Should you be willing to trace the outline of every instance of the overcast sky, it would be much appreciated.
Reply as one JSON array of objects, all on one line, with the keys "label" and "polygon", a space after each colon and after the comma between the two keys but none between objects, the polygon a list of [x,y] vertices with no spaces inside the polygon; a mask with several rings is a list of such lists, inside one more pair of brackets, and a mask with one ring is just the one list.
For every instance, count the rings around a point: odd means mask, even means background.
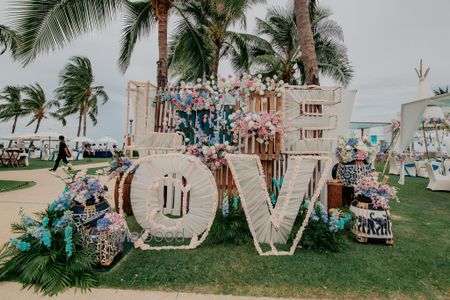
[{"label": "overcast sky", "polygon": [[[400,109],[401,103],[406,102],[414,95],[418,80],[413,68],[417,66],[420,58],[424,58],[424,65],[431,67],[429,81],[431,88],[450,84],[450,61],[449,57],[450,41],[448,37],[450,1],[446,0],[375,0],[319,0],[319,4],[331,8],[334,14],[331,18],[338,22],[343,28],[350,59],[355,71],[355,76],[349,88],[358,90],[357,98],[352,117],[352,121],[388,121],[396,116]],[[127,80],[131,79],[141,81],[156,81],[157,40],[155,33],[137,45],[130,67],[125,75],[121,74],[117,66],[121,24],[120,17],[106,30],[85,35],[58,51],[38,58],[34,63],[24,68],[14,62],[6,55],[0,56],[0,88],[12,84],[26,84],[38,82],[44,87],[49,98],[53,96],[52,92],[57,86],[57,75],[72,55],[85,55],[91,59],[97,85],[104,85],[112,101],[100,108],[98,125],[94,129],[89,125],[88,136],[95,138],[108,135],[120,140],[124,132],[124,128]],[[289,4],[287,0],[268,1],[267,5],[258,6],[248,13],[248,31],[254,32],[255,17],[263,18],[268,7],[276,5],[283,6]],[[73,137],[76,132],[77,121],[72,117],[65,128],[53,120],[45,120],[41,126],[42,131],[59,131]],[[0,0],[0,24],[7,24],[8,0]],[[26,120],[21,120],[17,132],[22,133],[30,132],[35,127],[25,128]],[[219,72],[223,75],[233,72],[228,64],[222,61]],[[12,122],[0,124],[0,135],[8,133]],[[326,80],[323,84],[332,84]]]}]

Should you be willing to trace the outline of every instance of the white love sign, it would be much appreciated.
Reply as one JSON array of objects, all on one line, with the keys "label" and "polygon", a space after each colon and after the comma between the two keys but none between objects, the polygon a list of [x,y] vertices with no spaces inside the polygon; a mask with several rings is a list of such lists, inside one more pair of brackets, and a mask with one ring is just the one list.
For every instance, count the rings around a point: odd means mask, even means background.
[{"label": "white love sign", "polygon": [[[137,221],[146,232],[134,245],[145,250],[178,249],[194,249],[204,241],[214,220],[218,202],[218,192],[213,175],[209,169],[195,157],[181,154],[162,154],[148,156],[137,160],[124,175],[120,185],[119,208],[122,214],[122,193],[124,181],[128,174],[135,166],[140,165],[134,176],[130,195],[132,207]],[[272,206],[265,182],[263,171],[259,157],[252,155],[227,155],[226,158],[233,176],[257,251],[261,255],[293,255],[308,221],[315,202],[319,196],[331,167],[331,159],[319,156],[296,156],[289,159],[283,185],[280,191],[276,207]],[[322,161],[321,177],[315,184],[315,189],[304,221],[289,251],[278,251],[274,244],[285,244],[292,229],[319,160]],[[183,246],[150,246],[144,242],[149,236],[179,236],[181,232],[182,237],[192,238],[190,244]],[[260,243],[269,243],[271,250],[264,252],[261,248]],[[169,213],[182,216],[179,218],[165,216],[167,208]]]}]

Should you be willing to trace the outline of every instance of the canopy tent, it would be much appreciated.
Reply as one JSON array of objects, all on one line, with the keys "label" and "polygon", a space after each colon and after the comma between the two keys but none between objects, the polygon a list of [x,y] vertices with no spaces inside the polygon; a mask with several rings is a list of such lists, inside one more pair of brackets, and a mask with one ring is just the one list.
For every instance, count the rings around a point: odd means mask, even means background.
[{"label": "canopy tent", "polygon": [[77,137],[71,138],[69,140],[70,142],[85,143],[92,143],[90,144],[94,143],[94,140],[84,136],[79,136],[81,137]]},{"label": "canopy tent", "polygon": [[114,144],[118,144],[118,141],[108,136],[104,136],[106,137],[103,137],[97,140],[100,143]]},{"label": "canopy tent", "polygon": [[351,122],[350,125],[350,129],[358,129],[362,130],[367,129],[379,127],[387,126],[391,123],[381,122]]},{"label": "canopy tent", "polygon": [[[414,136],[415,131],[419,129],[421,123],[422,117],[427,110],[427,108],[436,107],[450,107],[450,93],[441,95],[429,97],[423,99],[403,104],[402,105],[402,113],[401,111],[402,118],[400,136],[400,149],[405,150],[411,142]],[[428,114],[438,111],[434,108],[432,109],[428,109]]]}]

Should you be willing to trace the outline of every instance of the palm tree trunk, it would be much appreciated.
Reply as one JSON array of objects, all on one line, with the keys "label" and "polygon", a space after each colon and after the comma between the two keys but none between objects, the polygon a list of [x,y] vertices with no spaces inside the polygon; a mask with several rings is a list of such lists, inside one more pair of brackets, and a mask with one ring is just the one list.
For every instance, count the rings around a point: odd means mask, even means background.
[{"label": "palm tree trunk", "polygon": [[[77,137],[79,137],[81,133],[81,128],[83,113],[82,114],[83,110],[80,110],[80,113],[78,122]],[[78,149],[78,141],[76,144],[76,149]]]},{"label": "palm tree trunk", "polygon": [[154,13],[158,22],[158,39],[159,55],[159,59],[157,63],[157,83],[158,89],[163,89],[166,87],[168,78],[167,62],[168,52],[168,44],[167,40],[168,34],[168,13],[171,5],[169,0],[151,0]]},{"label": "palm tree trunk", "polygon": [[14,119],[13,125],[12,129],[11,134],[14,134],[15,132],[18,119],[18,118],[17,114]]},{"label": "palm tree trunk", "polygon": [[86,136],[87,126],[87,109],[85,109],[83,117],[83,136]]},{"label": "palm tree trunk", "polygon": [[34,133],[35,135],[38,131],[40,126],[41,120],[42,119],[38,119],[37,121],[37,125],[35,129]]},{"label": "palm tree trunk", "polygon": [[213,60],[211,68],[211,75],[213,75],[216,79],[218,75],[219,62],[220,60],[220,51],[223,43],[221,42],[223,41],[217,41],[213,44],[215,44],[213,51]]},{"label": "palm tree trunk", "polygon": [[308,85],[320,85],[319,78],[319,74],[315,49],[312,31],[311,27],[309,10],[308,5],[309,0],[295,0],[295,7],[296,21],[300,45],[300,49],[302,53],[301,57],[304,64],[306,83]]},{"label": "palm tree trunk", "polygon": [[[16,115],[14,119],[13,125],[12,129],[11,134],[14,134],[15,132],[18,119],[18,115]],[[9,146],[7,147],[11,147],[12,144],[12,140],[9,141]]]}]

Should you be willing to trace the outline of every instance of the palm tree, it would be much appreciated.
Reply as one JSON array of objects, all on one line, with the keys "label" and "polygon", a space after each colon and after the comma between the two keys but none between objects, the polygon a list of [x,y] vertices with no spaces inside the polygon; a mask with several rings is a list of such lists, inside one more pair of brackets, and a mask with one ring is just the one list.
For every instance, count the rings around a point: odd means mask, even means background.
[{"label": "palm tree", "polygon": [[80,136],[83,123],[83,136],[86,136],[87,126],[87,118],[89,117],[95,126],[97,123],[98,105],[98,101],[101,100],[103,105],[109,98],[105,91],[103,86],[94,86],[94,77],[90,60],[86,57],[80,57],[76,56],[71,58],[69,62],[60,74],[60,86],[55,91],[57,99],[63,102],[57,114],[65,127],[66,123],[65,117],[74,114],[78,114],[78,123],[77,136]]},{"label": "palm tree", "polygon": [[50,116],[55,116],[54,112],[49,112],[49,110],[53,105],[58,106],[60,102],[54,101],[47,101],[45,93],[42,88],[37,82],[35,85],[31,85],[27,86],[23,89],[25,96],[23,102],[23,115],[31,115],[31,121],[25,126],[28,126],[36,122],[36,125],[34,133],[36,134],[40,127],[42,120],[46,119]]},{"label": "palm tree", "polygon": [[[293,7],[282,8],[274,7],[269,9],[264,20],[257,18],[256,22],[257,32],[255,36],[246,35],[247,47],[241,52],[234,52],[231,58],[232,66],[238,71],[251,71],[268,76],[278,76],[290,84],[305,83],[306,79],[303,56],[301,54],[296,23],[296,17]],[[343,30],[335,21],[329,19],[332,11],[318,6],[311,6],[311,24],[318,61],[318,67],[320,72],[345,86],[349,83],[354,74],[348,59],[347,50],[343,42]]]},{"label": "palm tree", "polygon": [[295,11],[299,42],[302,53],[302,59],[304,66],[304,71],[307,85],[320,85],[319,78],[319,73],[315,46],[311,27],[310,16],[309,0],[294,0]]},{"label": "palm tree", "polygon": [[19,33],[23,41],[19,55],[24,64],[31,62],[39,55],[62,47],[79,36],[87,32],[106,27],[117,15],[122,10],[124,14],[124,23],[119,64],[122,72],[128,68],[133,50],[137,40],[148,35],[156,22],[158,25],[158,39],[159,55],[157,75],[157,82],[159,87],[165,87],[167,80],[167,64],[168,48],[167,44],[168,16],[176,7],[177,3],[182,3],[186,1],[166,0],[145,0],[141,1],[115,0],[55,0],[49,1],[33,0],[15,1],[11,9],[12,25]]},{"label": "palm tree", "polygon": [[15,133],[16,128],[19,117],[24,116],[22,96],[21,95],[22,87],[18,86],[6,86],[2,91],[1,96],[0,94],[0,99],[3,100],[0,106],[0,119],[4,122],[8,121],[13,120],[13,124],[11,134]]},{"label": "palm tree", "polygon": [[18,35],[13,30],[8,27],[4,25],[0,25],[0,55],[4,54],[8,49],[10,50],[14,57],[17,49],[18,39]]},{"label": "palm tree", "polygon": [[178,23],[169,45],[169,66],[170,70],[173,75],[181,75],[183,80],[194,80],[201,77],[210,75],[217,76],[220,60],[245,47],[246,39],[246,35],[237,33],[229,30],[230,27],[239,23],[244,27],[246,23],[246,13],[254,4],[265,2],[261,0],[200,0],[187,2],[179,8],[184,16]]},{"label": "palm tree", "polygon": [[447,86],[445,87],[440,87],[437,89],[433,91],[435,95],[441,95],[449,93],[449,87]]}]

